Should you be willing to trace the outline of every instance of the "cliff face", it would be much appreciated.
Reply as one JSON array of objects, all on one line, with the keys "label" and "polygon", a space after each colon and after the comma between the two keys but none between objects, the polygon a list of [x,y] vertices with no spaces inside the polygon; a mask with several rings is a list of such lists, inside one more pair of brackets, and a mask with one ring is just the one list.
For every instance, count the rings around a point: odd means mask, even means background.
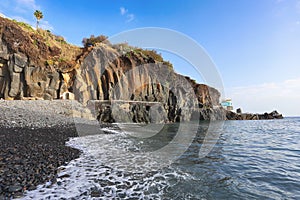
[{"label": "cliff face", "polygon": [[[210,119],[212,112],[208,111],[214,106],[219,106],[219,101],[220,93],[215,89],[205,85],[199,84],[187,77],[175,73],[172,67],[164,62],[159,62],[145,52],[140,50],[131,50],[127,52],[120,52],[118,48],[112,48],[104,44],[101,44],[96,47],[86,56],[81,65],[76,71],[76,75],[74,78],[73,91],[77,100],[84,103],[90,100],[118,100],[129,101],[160,102],[159,106],[165,111],[165,114],[160,113],[160,116],[167,116],[167,121],[173,122],[183,120],[190,120],[198,115],[202,112],[203,119]],[[138,108],[130,102],[129,105],[122,104],[129,107],[128,109],[133,111],[131,116],[126,116],[126,118],[135,118],[134,122],[149,121],[144,119],[151,115],[150,107]],[[225,114],[221,112],[215,118],[224,120]],[[107,121],[112,122],[110,117]],[[118,108],[120,112],[124,109]],[[158,122],[163,120],[162,117]],[[137,109],[139,112],[135,113]]]},{"label": "cliff face", "polygon": [[66,44],[62,37],[52,35],[46,31],[40,30],[38,33],[23,23],[19,23],[6,19],[0,17],[0,98],[9,99],[24,99],[28,98],[37,99],[57,99],[63,92],[68,91],[69,86],[68,81],[65,77],[71,76],[73,72],[73,67],[76,66],[75,59],[81,52],[80,48]]},{"label": "cliff face", "polygon": [[[82,49],[66,44],[62,38],[41,30],[38,32],[22,26],[7,19],[0,18],[0,98],[9,99],[57,99],[65,92],[73,92],[76,100],[86,104],[88,100],[113,100],[159,102],[161,107],[164,111],[167,121],[189,120],[198,113],[202,119],[224,119],[226,113],[221,109],[217,110],[211,109],[215,106],[219,106],[220,93],[215,89],[203,84],[198,84],[189,78],[175,73],[170,63],[163,61],[161,57],[150,51],[134,48],[125,51],[121,46],[116,46],[103,44],[87,49]],[[146,105],[141,107],[132,104],[129,110],[133,110],[137,113],[135,117],[137,122],[142,121],[142,116],[146,116],[151,110]]]}]

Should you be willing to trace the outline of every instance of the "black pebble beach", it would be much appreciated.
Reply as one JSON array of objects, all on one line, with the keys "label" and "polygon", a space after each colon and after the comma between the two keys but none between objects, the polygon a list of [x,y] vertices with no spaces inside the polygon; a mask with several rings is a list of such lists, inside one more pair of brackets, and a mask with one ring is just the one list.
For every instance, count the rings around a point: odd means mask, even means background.
[{"label": "black pebble beach", "polygon": [[35,189],[39,184],[43,184],[49,181],[54,184],[56,180],[58,167],[65,164],[74,159],[79,157],[80,151],[64,145],[65,143],[70,137],[77,137],[74,125],[65,125],[63,126],[56,126],[44,128],[18,127],[14,127],[0,126],[0,200],[14,198],[22,196],[25,191]]}]

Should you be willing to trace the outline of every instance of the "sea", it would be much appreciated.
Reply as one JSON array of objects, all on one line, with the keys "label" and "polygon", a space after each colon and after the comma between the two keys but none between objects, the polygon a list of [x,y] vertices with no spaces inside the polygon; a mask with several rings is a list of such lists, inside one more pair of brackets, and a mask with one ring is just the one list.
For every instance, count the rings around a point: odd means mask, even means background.
[{"label": "sea", "polygon": [[198,122],[192,122],[169,124],[150,124],[146,125],[138,124],[114,124],[110,126],[100,127],[98,134],[82,135],[67,142],[67,145],[82,150],[81,156],[66,165],[59,168],[58,178],[56,182],[49,182],[40,186],[35,190],[26,193],[23,199],[300,199],[300,117],[287,117],[281,120]]}]

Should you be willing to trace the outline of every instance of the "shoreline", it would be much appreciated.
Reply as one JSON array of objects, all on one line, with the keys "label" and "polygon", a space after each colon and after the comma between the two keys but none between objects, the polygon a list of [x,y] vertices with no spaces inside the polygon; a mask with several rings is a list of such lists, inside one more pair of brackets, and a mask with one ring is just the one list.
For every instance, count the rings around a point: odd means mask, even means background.
[{"label": "shoreline", "polygon": [[0,101],[0,193],[0,200],[22,197],[25,191],[35,189],[39,185],[51,181],[53,185],[57,179],[58,167],[66,164],[80,156],[81,152],[80,150],[66,146],[66,142],[70,138],[78,136],[75,125],[73,111],[79,105],[74,101],[46,101]]},{"label": "shoreline", "polygon": [[[30,190],[34,190],[37,186],[50,181],[50,186],[55,183],[60,166],[64,165],[77,158],[81,155],[81,150],[67,146],[66,143],[70,138],[82,136],[83,131],[88,135],[96,130],[95,121],[91,121],[87,112],[79,102],[72,100],[59,100],[49,101],[45,100],[27,101],[0,101],[0,200],[22,197],[24,192]],[[79,123],[81,130],[77,129]]]}]

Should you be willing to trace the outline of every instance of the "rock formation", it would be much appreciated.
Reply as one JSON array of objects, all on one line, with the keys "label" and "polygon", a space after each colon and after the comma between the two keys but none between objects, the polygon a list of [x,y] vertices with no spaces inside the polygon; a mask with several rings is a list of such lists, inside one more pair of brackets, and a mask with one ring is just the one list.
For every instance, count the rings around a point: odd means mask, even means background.
[{"label": "rock formation", "polygon": [[244,113],[236,113],[229,111],[227,111],[226,115],[226,119],[229,120],[260,120],[277,119],[283,119],[283,118],[282,114],[279,114],[276,110],[269,113],[260,114]]},{"label": "rock formation", "polygon": [[[245,117],[227,111],[219,105],[220,93],[215,89],[206,85],[197,83],[188,77],[177,74],[171,64],[154,51],[131,47],[125,44],[112,45],[108,42],[102,43],[92,47],[80,48],[66,43],[62,37],[54,35],[44,30],[33,30],[29,25],[0,17],[0,98],[9,100],[30,99],[41,99],[50,100],[73,95],[76,100],[86,105],[89,101],[94,102],[93,107],[97,110],[98,120],[105,122],[125,121],[140,122],[169,122],[184,121],[193,119],[210,120],[240,119]],[[138,104],[132,102],[143,102]]]},{"label": "rock formation", "polygon": [[[99,44],[97,47],[93,47],[81,49],[64,43],[63,39],[41,30],[35,31],[17,22],[8,19],[0,18],[0,98],[9,99],[59,99],[65,91],[74,93],[76,100],[85,104],[90,100],[121,100],[159,102],[167,117],[166,121],[190,120],[199,108],[204,111],[200,118],[207,119],[213,118],[224,119],[225,113],[214,116],[213,106],[218,106],[220,94],[217,90],[203,84],[198,84],[189,78],[175,73],[170,63],[166,62],[155,52],[126,46],[127,51],[120,45]],[[134,121],[141,122],[149,113],[150,109],[140,105],[133,105],[133,111]]]},{"label": "rock formation", "polygon": [[[161,116],[167,115],[166,121],[173,122],[183,120],[191,120],[191,118],[201,111],[205,111],[202,116],[203,119],[210,119],[212,114],[217,119],[225,119],[225,114],[216,115],[212,112],[208,111],[219,104],[220,93],[215,89],[205,85],[196,83],[189,78],[175,73],[172,67],[163,62],[159,62],[152,57],[146,55],[147,51],[136,49],[121,54],[118,47],[112,48],[104,44],[100,44],[91,51],[85,58],[81,64],[80,68],[76,69],[76,75],[74,78],[73,91],[77,100],[85,104],[89,100],[115,100],[143,102],[159,102],[162,109],[167,112]],[[133,120],[133,122],[152,121],[145,116],[150,116],[150,108],[142,104],[138,105],[131,103],[129,110],[132,110],[131,116],[126,116]],[[105,116],[105,120],[101,117],[102,121],[113,122],[113,118]],[[102,114],[108,112],[106,109],[98,111]],[[104,107],[111,107],[109,105]]]},{"label": "rock formation", "polygon": [[68,90],[68,77],[72,76],[72,71],[75,66],[74,61],[77,55],[81,53],[80,48],[66,44],[64,40],[47,32],[42,30],[34,31],[30,26],[0,17],[0,98],[12,100],[15,99],[57,99],[60,95]]}]

